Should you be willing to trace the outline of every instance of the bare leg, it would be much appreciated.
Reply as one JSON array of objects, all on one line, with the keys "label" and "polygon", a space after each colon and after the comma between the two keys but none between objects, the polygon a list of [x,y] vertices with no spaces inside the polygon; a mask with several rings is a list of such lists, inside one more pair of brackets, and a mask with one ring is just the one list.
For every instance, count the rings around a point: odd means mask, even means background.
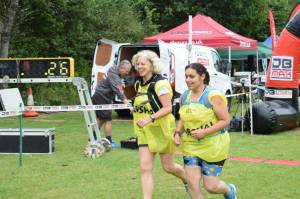
[{"label": "bare leg", "polygon": [[230,192],[230,189],[225,182],[220,180],[219,177],[213,176],[205,176],[204,174],[204,178],[203,183],[206,190],[211,193],[218,194],[226,194]]},{"label": "bare leg", "polygon": [[112,132],[112,121],[105,121],[104,126],[103,124],[104,129],[103,127],[105,135],[106,136],[111,136]]},{"label": "bare leg", "polygon": [[105,120],[101,120],[97,119],[98,125],[101,130],[102,126],[104,131],[105,136],[111,136],[112,132],[112,123],[111,119],[110,121]]},{"label": "bare leg", "polygon": [[185,166],[185,171],[186,177],[188,184],[189,188],[189,192],[191,196],[192,199],[203,199],[204,197],[202,191],[201,192],[200,182],[202,174],[201,173],[201,167],[197,166]]},{"label": "bare leg", "polygon": [[159,155],[161,160],[162,166],[165,172],[169,173],[179,178],[183,181],[186,182],[184,169],[183,168],[182,166],[176,163],[175,164],[174,158],[174,154],[172,153],[164,153]]},{"label": "bare leg", "polygon": [[153,188],[153,177],[152,173],[153,167],[153,163],[155,155],[155,154],[150,152],[148,148],[149,147],[140,147],[139,149],[140,167],[141,179],[143,194],[143,198],[146,199],[150,199],[152,198]]},{"label": "bare leg", "polygon": [[97,118],[97,122],[99,129],[101,129],[103,124],[103,121],[102,121]]}]

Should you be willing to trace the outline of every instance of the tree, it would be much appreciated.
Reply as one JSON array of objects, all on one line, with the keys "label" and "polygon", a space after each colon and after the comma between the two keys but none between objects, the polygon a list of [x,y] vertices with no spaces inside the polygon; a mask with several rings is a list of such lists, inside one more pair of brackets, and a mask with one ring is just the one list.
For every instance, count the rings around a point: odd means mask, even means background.
[{"label": "tree", "polygon": [[18,8],[19,0],[4,0],[0,2],[0,6],[3,12],[1,12],[0,19],[0,57],[4,58],[8,57],[8,53],[11,35],[12,28],[14,23],[15,16],[17,8]]},{"label": "tree", "polygon": [[162,32],[168,30],[186,21],[189,15],[203,14],[211,17],[219,23],[231,30],[242,35],[262,41],[269,35],[269,27],[268,10],[272,9],[274,14],[278,30],[282,30],[285,24],[290,8],[289,4],[287,0],[228,0],[219,1],[219,0],[200,1],[194,0],[167,0],[163,1],[150,1],[147,5],[149,10],[153,10],[152,17],[152,21],[156,24],[162,24],[159,31]]},{"label": "tree", "polygon": [[[11,39],[11,47],[9,52],[11,57],[56,57],[60,56],[73,57],[75,60],[75,76],[79,76],[84,78],[90,82],[93,57],[96,41],[101,38],[106,38],[122,42],[130,42],[138,41],[144,37],[144,30],[142,25],[139,21],[139,17],[136,13],[129,1],[117,0],[24,0],[20,0],[19,7],[16,17],[16,22]],[[36,101],[42,104],[56,104],[73,103],[76,95],[76,90],[63,84],[58,86],[54,85],[37,85],[32,89],[40,95],[35,97]],[[71,95],[65,95],[66,89]],[[55,95],[49,95],[46,93],[58,93]]]}]

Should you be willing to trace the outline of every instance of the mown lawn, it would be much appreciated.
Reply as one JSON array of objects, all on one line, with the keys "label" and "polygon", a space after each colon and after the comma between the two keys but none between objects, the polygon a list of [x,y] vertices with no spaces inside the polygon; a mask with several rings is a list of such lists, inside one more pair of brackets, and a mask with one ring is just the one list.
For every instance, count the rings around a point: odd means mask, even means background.
[{"label": "mown lawn", "polygon": [[[116,149],[96,159],[89,159],[82,154],[87,142],[88,136],[84,121],[83,114],[79,112],[70,112],[68,113],[42,114],[36,118],[26,118],[23,125],[27,128],[55,128],[55,142],[56,150],[53,154],[33,155],[24,155],[23,167],[19,167],[18,155],[0,155],[0,199],[39,199],[62,198],[80,199],[84,198],[125,199],[141,199],[141,190],[139,178],[138,154],[136,150]],[[300,166],[277,165],[262,163],[253,163],[228,160],[225,165],[222,177],[225,181],[235,183],[238,189],[238,199],[265,199],[300,198]],[[251,136],[246,131],[243,136],[240,132],[231,132],[231,157],[248,157],[266,159],[300,161],[300,130],[295,132],[287,132],[270,135],[257,135]],[[154,174],[155,184],[155,191],[154,198],[161,199],[179,199],[188,198],[180,181],[174,177],[163,173],[158,157],[155,162]],[[115,121],[113,128],[113,137],[117,141],[134,136],[131,121]],[[19,128],[18,117],[0,119],[0,128]],[[208,199],[223,198],[219,195],[212,195],[205,193]],[[176,162],[182,164],[181,156],[176,156]]]}]

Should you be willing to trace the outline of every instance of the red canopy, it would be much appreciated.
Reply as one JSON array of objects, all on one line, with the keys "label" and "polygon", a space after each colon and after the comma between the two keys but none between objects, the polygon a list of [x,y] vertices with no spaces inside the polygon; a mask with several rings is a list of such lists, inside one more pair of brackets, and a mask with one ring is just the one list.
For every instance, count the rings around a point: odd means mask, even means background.
[{"label": "red canopy", "polygon": [[[250,39],[233,32],[219,24],[211,18],[206,16],[201,15],[197,15],[192,18],[192,38],[193,44],[197,44],[205,46],[213,47],[218,49],[222,49],[226,48],[227,50],[230,45],[232,50],[250,50],[257,49],[257,40]],[[167,42],[183,43],[187,43],[188,39],[188,21],[166,32],[162,33],[149,37],[144,38],[144,42],[149,43],[156,42],[160,40]]]}]

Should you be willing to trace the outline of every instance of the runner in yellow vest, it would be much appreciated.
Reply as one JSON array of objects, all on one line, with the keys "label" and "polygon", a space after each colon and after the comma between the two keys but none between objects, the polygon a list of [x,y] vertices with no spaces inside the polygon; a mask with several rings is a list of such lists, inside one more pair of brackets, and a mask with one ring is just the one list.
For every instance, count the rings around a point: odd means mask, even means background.
[{"label": "runner in yellow vest", "polygon": [[132,62],[141,78],[133,106],[134,110],[133,116],[134,130],[137,136],[138,140],[140,164],[141,181],[144,199],[151,199],[153,191],[153,178],[152,174],[153,166],[153,162],[157,152],[160,156],[162,167],[166,172],[178,177],[185,183],[185,178],[184,169],[179,165],[174,162],[174,152],[176,147],[173,141],[173,135],[175,128],[175,121],[174,117],[171,113],[172,109],[171,99],[173,94],[170,85],[167,81],[162,79],[156,82],[155,85],[154,90],[159,99],[155,104],[161,104],[161,108],[156,112],[154,112],[154,108],[150,105],[150,101],[148,93],[148,88],[150,84],[160,73],[163,67],[159,58],[155,52],[148,50],[138,52],[133,58]]},{"label": "runner in yellow vest", "polygon": [[227,107],[227,99],[222,93],[209,87],[209,75],[205,67],[198,63],[192,63],[185,68],[186,83],[189,89],[182,94],[180,102],[181,106],[179,111],[180,117],[174,136],[174,141],[176,145],[182,144],[182,148],[184,155],[184,161],[186,176],[190,194],[193,199],[204,198],[199,185],[203,177],[204,188],[209,192],[216,194],[224,194],[224,199],[236,199],[236,187],[232,184],[227,184],[219,179],[225,161],[228,155],[230,138],[226,128],[230,122],[230,116]]}]

